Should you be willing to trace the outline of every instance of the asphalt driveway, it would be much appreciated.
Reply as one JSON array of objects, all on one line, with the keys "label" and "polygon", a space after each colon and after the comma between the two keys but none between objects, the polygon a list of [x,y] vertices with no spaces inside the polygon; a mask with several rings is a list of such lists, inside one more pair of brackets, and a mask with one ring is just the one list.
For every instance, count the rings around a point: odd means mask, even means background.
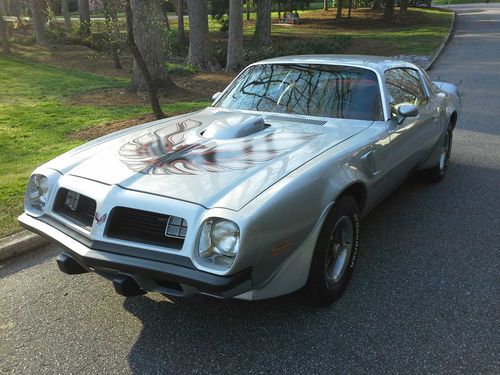
[{"label": "asphalt driveway", "polygon": [[358,265],[346,294],[330,308],[315,308],[302,293],[262,302],[220,301],[203,297],[169,300],[158,294],[126,299],[115,294],[110,283],[93,274],[67,276],[58,271],[53,258],[59,250],[48,248],[0,266],[0,373],[288,373],[491,373],[500,374],[500,34],[500,7],[459,9],[454,37],[431,71],[432,78],[458,84],[463,95],[464,112],[455,130],[452,160],[447,177],[441,184],[430,185],[413,177],[376,209],[363,223],[362,247]]}]

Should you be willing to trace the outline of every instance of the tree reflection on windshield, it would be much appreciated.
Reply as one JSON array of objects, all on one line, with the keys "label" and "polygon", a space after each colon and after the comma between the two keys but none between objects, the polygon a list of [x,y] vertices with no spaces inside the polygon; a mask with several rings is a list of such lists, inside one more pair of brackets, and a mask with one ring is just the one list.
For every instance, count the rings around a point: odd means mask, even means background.
[{"label": "tree reflection on windshield", "polygon": [[272,64],[263,64],[250,67],[245,71],[218,102],[217,106],[224,108],[284,113],[325,117],[359,119],[364,120],[379,120],[381,116],[381,108],[377,77],[375,73],[366,69],[342,66],[324,65]]}]

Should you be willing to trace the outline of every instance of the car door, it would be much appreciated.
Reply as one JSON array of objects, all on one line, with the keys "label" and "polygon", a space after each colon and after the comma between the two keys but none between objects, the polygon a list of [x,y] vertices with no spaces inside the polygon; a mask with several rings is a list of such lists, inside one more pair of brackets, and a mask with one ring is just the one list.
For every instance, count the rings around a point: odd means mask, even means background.
[{"label": "car door", "polygon": [[[390,145],[390,171],[387,176],[387,185],[392,186],[397,185],[413,171],[428,156],[432,141],[439,132],[438,111],[434,101],[430,97],[417,70],[409,68],[396,68],[385,71],[385,82],[391,108],[392,117],[389,121]],[[397,109],[402,104],[415,105],[418,109],[418,114],[414,117],[398,118]]]}]

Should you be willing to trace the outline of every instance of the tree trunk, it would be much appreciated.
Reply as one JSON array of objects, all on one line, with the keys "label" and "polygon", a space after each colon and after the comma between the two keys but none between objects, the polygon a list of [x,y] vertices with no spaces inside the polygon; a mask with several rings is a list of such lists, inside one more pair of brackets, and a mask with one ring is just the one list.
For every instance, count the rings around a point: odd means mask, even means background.
[{"label": "tree trunk", "polygon": [[243,5],[242,0],[230,0],[229,5],[229,20],[228,43],[226,70],[227,72],[239,70],[241,68],[243,60]]},{"label": "tree trunk", "polygon": [[351,19],[351,14],[353,2],[353,0],[346,0],[348,1],[347,5],[348,3],[348,16],[347,18],[349,22]]},{"label": "tree trunk", "polygon": [[78,0],[78,4],[80,23],[80,34],[83,40],[84,39],[90,38],[91,34],[91,24],[90,13],[89,0]]},{"label": "tree trunk", "polygon": [[208,23],[207,4],[206,0],[187,0],[190,27],[189,48],[187,63],[188,63],[204,71],[213,71],[219,69],[219,65],[211,55],[210,51],[208,35]]},{"label": "tree trunk", "polygon": [[271,34],[271,16],[272,0],[254,0],[257,9],[256,24],[254,36],[259,43],[263,45],[269,45],[272,43]]},{"label": "tree trunk", "polygon": [[36,39],[36,44],[43,45],[47,44],[45,32],[46,12],[46,5],[47,5],[45,0],[31,0],[30,3],[31,5],[33,26],[35,31]]},{"label": "tree trunk", "polygon": [[394,13],[394,0],[385,0],[384,19],[389,21],[393,19]]},{"label": "tree trunk", "polygon": [[246,0],[246,14],[247,20],[250,20],[250,0]]},{"label": "tree trunk", "polygon": [[400,5],[400,15],[405,15],[407,13],[408,5],[408,0],[401,0]]},{"label": "tree trunk", "polygon": [[323,11],[328,11],[328,0],[324,0],[323,3]]},{"label": "tree trunk", "polygon": [[3,52],[6,54],[10,54],[11,50],[10,49],[10,45],[8,29],[7,24],[3,17],[4,15],[4,9],[3,4],[4,6],[3,0],[0,0],[0,40],[2,44]]},{"label": "tree trunk", "polygon": [[176,9],[178,21],[177,38],[177,42],[182,45],[186,44],[185,43],[185,39],[184,20],[184,0],[177,0],[176,5]]},{"label": "tree trunk", "polygon": [[343,0],[337,0],[337,6],[336,19],[336,23],[339,24],[340,24],[342,16]]},{"label": "tree trunk", "polygon": [[[135,41],[135,33],[134,26],[135,22],[131,6],[131,0],[126,0],[125,6],[127,25],[127,36],[129,47],[134,57],[134,60],[141,72],[150,97],[152,109],[157,119],[160,119],[165,117],[160,105],[157,93],[157,87],[149,70],[148,66],[141,53]],[[140,3],[142,0],[135,0]]]},{"label": "tree trunk", "polygon": [[107,41],[113,61],[115,69],[122,69],[118,53],[119,44],[120,40],[120,34],[118,24],[117,9],[119,5],[119,0],[102,0],[105,19],[106,29],[106,33]]},{"label": "tree trunk", "polygon": [[[157,89],[166,91],[175,87],[175,85],[169,77],[165,65],[165,47],[163,42],[162,33],[164,25],[163,12],[161,12],[159,0],[129,0],[133,17],[133,23],[132,27],[134,34],[134,41],[145,63]],[[132,79],[128,87],[129,91],[134,92],[147,90],[147,83],[140,67],[134,57],[133,72]]]},{"label": "tree trunk", "polygon": [[372,8],[374,10],[381,10],[382,8],[382,0],[374,0]]},{"label": "tree trunk", "polygon": [[25,33],[24,27],[24,23],[21,17],[21,12],[26,8],[26,4],[23,4],[19,1],[15,1],[10,3],[10,14],[16,16],[18,23],[22,32]]},{"label": "tree trunk", "polygon": [[64,21],[65,27],[66,32],[71,32],[72,27],[71,24],[71,20],[69,12],[69,7],[68,0],[62,0],[61,5],[61,11],[64,17]]}]

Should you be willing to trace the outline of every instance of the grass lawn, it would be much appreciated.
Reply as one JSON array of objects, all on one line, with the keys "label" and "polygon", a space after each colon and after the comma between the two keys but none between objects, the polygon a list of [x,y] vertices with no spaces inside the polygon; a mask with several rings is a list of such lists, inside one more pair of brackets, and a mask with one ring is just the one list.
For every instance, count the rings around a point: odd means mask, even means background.
[{"label": "grass lawn", "polygon": [[[351,22],[344,21],[340,26],[334,25],[333,18],[336,10],[332,9],[328,11],[299,11],[302,24],[296,27],[273,25],[273,33],[280,35],[327,37],[334,35],[347,35],[352,38],[353,44],[350,49],[344,52],[362,54],[388,55],[432,55],[447,34],[451,20],[451,13],[433,9],[410,8],[405,18],[389,23],[382,19],[382,12],[377,12],[367,8],[353,10]],[[346,17],[346,9],[343,16]]]},{"label": "grass lawn", "polygon": [[[104,77],[81,72],[34,63],[24,59],[0,57],[0,133],[0,238],[19,229],[15,219],[22,211],[22,199],[28,177],[35,167],[68,150],[84,141],[67,136],[77,131],[113,120],[137,117],[151,112],[149,105],[126,105],[116,106],[80,105],[66,102],[74,95],[105,89],[124,88],[127,82],[122,79]],[[164,110],[168,113],[185,112],[206,106],[207,102],[178,102],[180,103],[164,105]]]},{"label": "grass lawn", "polygon": [[[434,5],[445,5],[452,4],[450,5],[457,4],[471,4],[482,3],[486,3],[486,0],[450,0],[449,4],[447,0],[435,0],[431,3]],[[500,3],[500,0],[491,0],[488,2],[493,3]]]},{"label": "grass lawn", "polygon": [[[123,127],[147,121],[151,112],[147,98],[123,92],[130,76],[131,58],[123,55],[124,70],[114,70],[107,55],[98,53],[85,47],[60,45],[45,48],[14,44],[14,57],[0,57],[0,238],[19,230],[16,218],[22,211],[24,190],[29,176],[35,167],[89,139]],[[353,9],[351,21],[336,25],[334,21],[335,11],[310,10],[300,11],[301,25],[284,25],[274,24],[272,28],[273,38],[282,41],[327,38],[337,35],[349,35],[352,42],[344,53],[389,55],[412,54],[431,55],[439,45],[448,31],[451,14],[430,9],[415,9],[411,8],[406,18],[388,23],[381,19],[381,13],[365,9]],[[173,77],[180,89],[161,100],[164,110],[169,115],[192,111],[207,106],[211,95],[225,86],[234,76],[222,73],[198,73],[192,76]],[[211,38],[223,42],[226,35],[218,31],[219,25],[210,21]],[[245,22],[245,35],[248,40],[253,33],[255,22],[254,18]]]}]

